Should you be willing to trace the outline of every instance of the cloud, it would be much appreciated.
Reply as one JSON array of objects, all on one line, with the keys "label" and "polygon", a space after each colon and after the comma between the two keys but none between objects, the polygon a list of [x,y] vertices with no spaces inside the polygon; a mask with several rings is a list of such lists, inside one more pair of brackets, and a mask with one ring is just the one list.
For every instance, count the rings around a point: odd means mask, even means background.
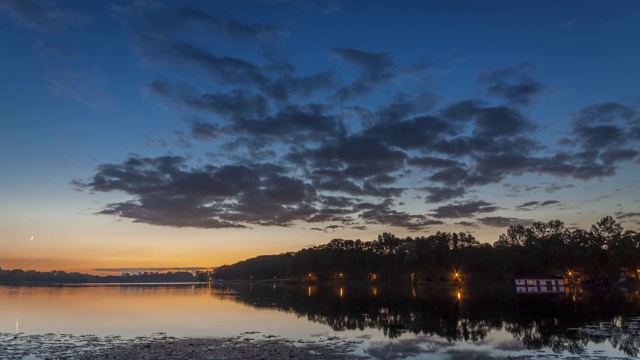
[{"label": "cloud", "polygon": [[483,73],[479,76],[478,80],[480,84],[485,86],[487,93],[493,96],[505,99],[509,104],[522,106],[530,104],[533,97],[543,92],[546,88],[545,86],[526,74],[527,70],[534,66],[529,63],[524,63],[513,67],[509,67],[488,72]]},{"label": "cloud", "polygon": [[215,124],[200,120],[194,120],[191,124],[191,134],[194,139],[201,140],[209,140],[218,138],[222,135],[222,131],[220,127],[216,124]]},{"label": "cloud", "polygon": [[451,124],[439,118],[430,116],[420,116],[408,120],[376,124],[368,128],[364,131],[364,135],[371,138],[379,140],[390,146],[395,146],[404,149],[426,148],[437,139],[441,136],[446,134],[453,135],[453,128]]},{"label": "cloud", "polygon": [[478,201],[472,201],[464,203],[452,204],[441,206],[433,210],[434,211],[431,215],[436,218],[455,218],[472,217],[480,213],[489,213],[498,210],[498,207],[490,203],[480,200]]},{"label": "cloud", "polygon": [[235,132],[244,133],[257,136],[269,136],[278,138],[282,141],[286,142],[292,135],[299,134],[306,134],[305,140],[309,140],[314,139],[319,140],[337,136],[344,133],[344,129],[341,119],[332,115],[325,115],[323,106],[315,104],[309,104],[306,106],[289,105],[274,115],[258,119],[237,119],[231,127]]},{"label": "cloud", "polygon": [[443,168],[452,167],[458,166],[460,163],[454,160],[428,156],[422,157],[415,157],[407,159],[407,164],[425,169]]},{"label": "cloud", "polygon": [[368,137],[362,136],[349,136],[339,138],[334,141],[327,142],[317,149],[308,149],[291,155],[297,160],[309,164],[313,169],[313,177],[327,179],[344,180],[348,177],[359,180],[365,180],[383,174],[388,174],[403,168],[407,156],[403,151],[395,150]]},{"label": "cloud", "polygon": [[521,210],[526,211],[533,210],[542,207],[547,207],[552,206],[559,205],[562,203],[558,200],[547,200],[542,202],[538,201],[532,201],[524,203],[515,207],[517,210]]},{"label": "cloud", "polygon": [[383,52],[372,52],[351,48],[340,48],[331,50],[330,54],[338,59],[345,64],[357,69],[360,73],[358,78],[350,84],[341,87],[335,92],[333,97],[340,102],[345,102],[369,93],[375,89],[388,83],[393,79],[401,75],[415,72],[419,72],[429,67],[429,64],[418,64],[405,69],[398,67],[394,62],[390,54]]},{"label": "cloud", "polygon": [[408,116],[428,112],[437,104],[437,100],[436,96],[430,93],[423,93],[413,96],[410,94],[399,92],[389,104],[379,107],[376,111],[375,115],[379,123],[392,123],[400,121],[404,119]]},{"label": "cloud", "polygon": [[533,223],[533,220],[527,220],[514,218],[510,218],[497,216],[490,217],[478,218],[478,222],[482,224],[487,226],[503,228],[508,227],[512,225],[518,225],[516,224],[527,225]]},{"label": "cloud", "polygon": [[326,89],[333,85],[333,73],[325,72],[299,77],[289,75],[272,77],[269,73],[270,66],[263,67],[253,62],[238,57],[217,55],[205,47],[189,41],[164,36],[150,32],[138,32],[135,37],[137,46],[148,61],[156,63],[163,63],[188,69],[199,69],[221,85],[228,86],[241,86],[246,89],[255,89],[271,99],[285,101],[291,97],[307,97],[319,90]]},{"label": "cloud", "polygon": [[437,203],[446,201],[461,197],[465,195],[467,191],[464,187],[426,187],[419,189],[430,193],[426,198],[426,203]]},{"label": "cloud", "polygon": [[620,220],[630,218],[640,217],[640,212],[617,212],[615,213],[616,219]]},{"label": "cloud", "polygon": [[[618,162],[636,158],[640,152],[636,141],[638,137],[636,133],[638,126],[635,119],[636,111],[628,106],[616,103],[608,102],[588,106],[573,115],[571,132],[574,138],[568,140],[579,146],[583,150],[576,155],[583,156],[584,161],[613,169]],[[601,163],[596,162],[599,158]]]},{"label": "cloud", "polygon": [[456,185],[462,182],[468,178],[468,170],[458,166],[452,166],[446,168],[431,175],[428,179],[435,182],[440,182],[447,185],[452,186]]},{"label": "cloud", "polygon": [[489,107],[480,109],[476,113],[476,124],[475,135],[483,137],[511,136],[535,130],[536,126],[531,122],[517,109],[505,107]]},{"label": "cloud", "polygon": [[531,201],[522,204],[518,206],[515,207],[518,209],[527,209],[527,210],[531,207],[536,207],[540,205],[540,202],[538,201]]},{"label": "cloud", "polygon": [[147,60],[154,62],[160,61],[175,65],[192,67],[203,70],[214,79],[224,84],[249,85],[253,84],[262,87],[268,86],[269,78],[263,73],[260,67],[248,61],[236,57],[226,56],[219,56],[192,42],[164,37],[157,34],[147,32],[145,33],[137,33],[135,39],[138,47]]},{"label": "cloud", "polygon": [[377,86],[379,86],[389,81],[396,75],[397,67],[392,60],[390,54],[386,53],[377,53],[348,48],[342,49],[332,49],[331,54],[346,64],[352,66],[360,71],[360,76],[355,82],[347,86],[342,87],[336,91],[335,96],[338,101],[345,101],[372,91]]},{"label": "cloud", "polygon": [[76,181],[75,185],[97,192],[120,191],[132,196],[134,200],[110,204],[98,213],[117,216],[148,224],[179,227],[220,228],[229,227],[245,227],[249,224],[289,226],[293,220],[304,220],[315,211],[311,203],[315,201],[315,191],[301,180],[282,175],[284,168],[270,164],[255,164],[250,166],[236,165],[229,165],[218,167],[209,165],[195,169],[186,167],[186,159],[178,156],[166,156],[155,158],[132,157],[120,164],[102,164],[91,180],[86,182]]},{"label": "cloud", "polygon": [[479,227],[478,223],[474,222],[464,221],[459,221],[461,222],[456,222],[453,224],[458,225],[467,228],[477,228]]},{"label": "cloud", "polygon": [[[472,85],[480,85],[479,98],[456,98],[439,94],[422,78],[433,65],[421,59],[401,66],[390,52],[345,48],[328,49],[328,58],[314,54],[314,63],[298,64],[282,50],[294,25],[266,24],[246,19],[225,18],[194,6],[175,8],[154,2],[142,7],[111,5],[115,15],[126,24],[138,54],[156,66],[165,78],[147,80],[147,89],[181,114],[183,128],[171,133],[186,145],[192,138],[206,143],[192,142],[191,158],[173,155],[154,157],[133,156],[125,161],[100,165],[91,179],[75,182],[82,188],[97,192],[123,192],[128,199],[108,205],[99,212],[154,225],[214,228],[264,226],[290,226],[304,222],[324,231],[343,226],[361,230],[372,224],[419,230],[453,219],[473,219],[498,211],[498,205],[473,198],[478,188],[528,174],[565,179],[593,180],[614,176],[621,162],[638,160],[639,153],[640,126],[634,107],[611,102],[588,105],[570,116],[569,130],[557,132],[560,139],[541,139],[544,121],[525,109],[548,88],[530,75],[534,65],[525,63],[481,73]],[[539,182],[535,187],[511,187],[512,197],[524,191],[555,192],[575,185]],[[423,213],[405,211],[401,200],[418,197],[435,208]],[[469,226],[505,224],[519,219],[490,216],[479,220],[458,222]],[[538,199],[515,207],[521,211],[560,205],[559,200]],[[204,147],[207,154],[196,153]]]},{"label": "cloud", "polygon": [[417,214],[411,214],[386,208],[381,209],[379,208],[365,210],[359,217],[363,219],[368,223],[379,224],[400,227],[414,231],[421,230],[434,225],[443,225],[442,221],[431,219],[426,216]]},{"label": "cloud", "polygon": [[221,115],[229,119],[237,119],[246,117],[263,116],[267,113],[268,107],[268,103],[265,97],[259,94],[249,94],[240,90],[236,90],[225,93],[212,93],[198,94],[195,89],[185,84],[175,84],[168,82],[154,81],[147,87],[154,93],[179,105],[188,107],[194,109]]},{"label": "cloud", "polygon": [[572,184],[559,185],[561,184],[554,183],[545,187],[545,192],[549,193],[553,193],[560,190],[564,189],[573,188],[576,186]]}]

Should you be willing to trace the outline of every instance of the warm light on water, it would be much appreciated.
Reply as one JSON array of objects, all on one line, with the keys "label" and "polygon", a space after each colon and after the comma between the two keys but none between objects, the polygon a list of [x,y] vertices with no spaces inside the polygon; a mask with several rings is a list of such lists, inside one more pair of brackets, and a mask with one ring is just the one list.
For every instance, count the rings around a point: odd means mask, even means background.
[{"label": "warm light on water", "polygon": [[327,329],[321,325],[298,319],[292,314],[287,316],[276,310],[259,310],[232,300],[232,295],[225,296],[223,290],[212,289],[205,285],[155,286],[114,286],[21,287],[0,287],[0,332],[23,332],[27,334],[62,333],[108,335],[120,335],[127,337],[143,336],[158,332],[166,332],[176,336],[228,336],[247,331],[264,331],[291,336],[301,333],[319,332]]},{"label": "warm light on water", "polygon": [[[22,287],[0,286],[0,333],[99,335],[118,335],[129,338],[162,332],[179,337],[233,337],[245,332],[259,332],[260,336],[277,335],[293,340],[320,341],[335,337],[356,344],[356,353],[378,360],[396,358],[410,349],[412,355],[404,358],[416,360],[458,358],[463,355],[475,356],[479,354],[496,357],[539,355],[570,357],[577,354],[561,349],[557,355],[547,343],[569,350],[577,344],[584,354],[625,357],[640,347],[640,337],[624,330],[640,326],[640,315],[635,294],[592,294],[582,292],[542,297],[517,297],[513,288],[509,294],[488,292],[482,294],[464,287],[431,288],[417,285],[409,287],[330,285],[297,285],[253,283],[214,285],[209,284],[151,285],[85,285],[57,287]],[[566,310],[564,296],[571,305],[571,312]],[[593,319],[585,319],[583,315],[597,313]],[[628,309],[616,308],[611,304],[624,305]],[[610,297],[607,303],[592,303]]]}]

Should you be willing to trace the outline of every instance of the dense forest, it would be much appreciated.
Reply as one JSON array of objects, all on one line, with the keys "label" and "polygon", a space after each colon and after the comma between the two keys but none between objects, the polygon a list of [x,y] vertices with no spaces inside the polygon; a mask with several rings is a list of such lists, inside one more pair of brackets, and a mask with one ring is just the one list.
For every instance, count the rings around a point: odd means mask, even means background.
[{"label": "dense forest", "polygon": [[432,281],[507,280],[519,276],[571,276],[582,280],[600,276],[616,279],[622,272],[637,279],[640,266],[640,233],[630,230],[625,231],[612,217],[606,216],[588,229],[568,229],[562,221],[536,222],[529,226],[513,225],[493,244],[481,243],[470,233],[437,232],[433,235],[401,238],[389,233],[382,233],[376,240],[370,241],[335,239],[324,245],[316,246],[285,254],[261,256],[216,269],[213,275],[216,279],[232,280],[243,279],[296,279],[306,281],[350,280],[426,282]]},{"label": "dense forest", "polygon": [[4,270],[0,268],[0,284],[33,283],[37,283],[48,284],[52,283],[56,284],[69,283],[143,283],[166,282],[193,282],[198,281],[198,278],[190,272],[183,271],[162,273],[156,272],[146,272],[135,274],[130,274],[126,273],[121,275],[98,276],[74,272],[57,271],[43,272],[32,270],[22,270],[18,269],[10,270]]}]

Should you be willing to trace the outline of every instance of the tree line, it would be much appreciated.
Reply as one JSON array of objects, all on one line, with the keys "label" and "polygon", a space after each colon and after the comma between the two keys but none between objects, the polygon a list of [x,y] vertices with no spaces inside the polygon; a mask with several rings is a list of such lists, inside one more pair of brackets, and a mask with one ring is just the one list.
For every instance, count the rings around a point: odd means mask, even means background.
[{"label": "tree line", "polygon": [[438,232],[432,235],[401,238],[386,232],[371,241],[333,239],[329,243],[279,255],[265,255],[217,268],[212,277],[225,280],[250,279],[258,280],[287,278],[308,281],[350,280],[428,282],[433,281],[494,280],[505,280],[520,276],[563,276],[570,272],[583,278],[602,276],[613,279],[624,273],[637,279],[640,271],[640,233],[625,229],[611,217],[607,215],[588,229],[568,229],[562,221],[535,222],[529,226],[513,225],[492,244],[480,242],[469,232]]},{"label": "tree line", "polygon": [[81,283],[143,283],[166,282],[197,282],[199,278],[190,272],[183,271],[162,273],[156,272],[142,272],[135,274],[125,273],[121,275],[114,275],[100,276],[73,272],[57,271],[43,272],[32,270],[23,270],[19,269],[7,270],[0,269],[0,284],[40,283],[44,284]]}]

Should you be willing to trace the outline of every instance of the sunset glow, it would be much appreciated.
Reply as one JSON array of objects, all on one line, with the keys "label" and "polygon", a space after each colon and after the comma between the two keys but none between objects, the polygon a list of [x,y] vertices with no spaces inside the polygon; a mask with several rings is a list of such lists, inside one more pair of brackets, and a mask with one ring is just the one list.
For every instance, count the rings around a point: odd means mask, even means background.
[{"label": "sunset glow", "polygon": [[263,254],[279,254],[329,242],[333,238],[372,240],[385,231],[401,237],[432,234],[437,231],[470,232],[481,242],[492,243],[511,225],[559,219],[570,229],[587,228],[606,215],[614,217],[626,230],[640,229],[640,40],[639,1],[593,2],[539,1],[468,1],[464,7],[449,1],[204,1],[0,1],[0,40],[3,45],[0,90],[0,269],[68,270],[103,275],[132,271],[211,268]]}]

